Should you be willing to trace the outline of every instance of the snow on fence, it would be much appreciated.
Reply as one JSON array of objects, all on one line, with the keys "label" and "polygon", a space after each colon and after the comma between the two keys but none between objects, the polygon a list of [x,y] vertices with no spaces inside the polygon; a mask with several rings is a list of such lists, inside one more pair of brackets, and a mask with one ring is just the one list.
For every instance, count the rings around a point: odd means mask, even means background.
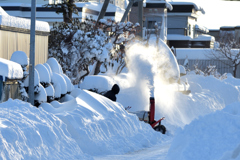
[{"label": "snow on fence", "polygon": [[[194,65],[197,65],[200,70],[204,71],[209,65],[216,66],[217,71],[221,74],[228,73],[234,74],[233,73],[233,69],[231,66],[232,62],[230,60],[224,59],[219,60],[215,59],[211,53],[214,52],[214,49],[206,49],[200,48],[202,49],[188,48],[178,48],[174,50],[175,52],[174,54],[176,55],[178,64],[180,65],[184,65],[184,62],[187,58],[188,60],[188,69],[193,70],[194,70]],[[239,78],[240,78],[240,73],[237,73],[236,77]],[[237,69],[238,71],[240,70],[240,66],[239,65]]]},{"label": "snow on fence", "polygon": [[[0,7],[0,57],[9,60],[13,52],[18,51],[24,51],[27,55],[29,58],[30,50],[30,21],[29,19],[21,18],[10,16]],[[35,42],[36,40],[35,47],[35,64],[43,63],[47,61],[48,55],[48,37],[50,30],[49,23],[45,22],[36,21],[36,32]]]},{"label": "snow on fence", "polygon": [[[192,59],[187,61],[189,62],[188,67],[190,70],[194,70],[194,65],[197,65],[200,70],[204,71],[209,65],[216,66],[217,71],[221,74],[228,73],[229,73],[233,74],[233,70],[232,67],[228,66],[232,64],[231,61],[225,60],[224,63],[222,61],[218,60],[208,60],[204,59],[206,60],[196,59]],[[178,64],[183,65],[185,60],[186,59],[178,59]]]}]

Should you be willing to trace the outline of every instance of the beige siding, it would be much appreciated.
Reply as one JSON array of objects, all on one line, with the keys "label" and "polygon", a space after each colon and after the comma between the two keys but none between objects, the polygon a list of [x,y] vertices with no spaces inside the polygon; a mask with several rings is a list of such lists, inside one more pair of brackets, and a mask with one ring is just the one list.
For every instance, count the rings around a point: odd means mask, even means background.
[{"label": "beige siding", "polygon": [[[30,35],[28,34],[15,32],[7,31],[0,30],[0,56],[1,58],[10,59],[13,52],[16,51],[24,51],[30,59],[29,55],[30,51]],[[35,65],[41,63],[45,63],[48,57],[48,36],[36,35],[35,40]]]}]

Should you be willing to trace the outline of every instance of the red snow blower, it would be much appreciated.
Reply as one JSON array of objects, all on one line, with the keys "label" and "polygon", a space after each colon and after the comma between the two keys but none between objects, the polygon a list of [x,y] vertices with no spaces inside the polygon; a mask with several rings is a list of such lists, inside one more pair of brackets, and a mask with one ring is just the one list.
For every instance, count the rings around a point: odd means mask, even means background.
[{"label": "red snow blower", "polygon": [[153,129],[162,133],[163,134],[167,133],[166,132],[166,127],[163,125],[161,125],[161,121],[164,120],[165,117],[163,117],[160,119],[156,121],[155,118],[155,101],[154,97],[150,97],[150,110],[148,111],[143,111],[131,112],[137,115],[140,121],[143,121],[150,124]]}]

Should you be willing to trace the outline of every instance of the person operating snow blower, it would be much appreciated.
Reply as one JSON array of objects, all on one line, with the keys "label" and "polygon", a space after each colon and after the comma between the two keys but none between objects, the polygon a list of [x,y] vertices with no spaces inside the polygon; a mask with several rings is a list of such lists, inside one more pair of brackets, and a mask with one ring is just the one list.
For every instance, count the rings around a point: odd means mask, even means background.
[{"label": "person operating snow blower", "polygon": [[117,94],[118,94],[120,90],[119,86],[116,84],[114,84],[111,90],[107,91],[103,96],[107,97],[107,98],[111,99],[111,100],[116,102],[116,98],[117,100],[116,95]]}]

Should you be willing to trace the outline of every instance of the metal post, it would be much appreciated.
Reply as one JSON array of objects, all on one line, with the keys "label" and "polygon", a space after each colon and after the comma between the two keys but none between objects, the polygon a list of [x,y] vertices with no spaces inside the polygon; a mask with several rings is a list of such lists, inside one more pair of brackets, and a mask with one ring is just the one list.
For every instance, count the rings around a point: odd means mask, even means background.
[{"label": "metal post", "polygon": [[143,35],[143,1],[139,1],[138,4],[138,22],[140,25],[140,31],[139,35],[142,39]]},{"label": "metal post", "polygon": [[[105,0],[102,7],[98,17],[97,22],[99,22],[99,20],[104,18],[108,5],[110,1],[111,0]],[[96,23],[96,25],[97,25],[97,24]]]},{"label": "metal post", "polygon": [[130,0],[130,1],[127,7],[121,20],[121,22],[124,22],[126,19],[130,9],[131,9],[132,6],[134,2],[134,0]]},{"label": "metal post", "polygon": [[36,0],[32,0],[31,7],[31,21],[30,38],[30,57],[29,74],[29,92],[28,90],[29,97],[29,101],[33,106],[34,104],[34,74],[35,68],[34,70],[35,62],[35,31],[36,15]]}]

